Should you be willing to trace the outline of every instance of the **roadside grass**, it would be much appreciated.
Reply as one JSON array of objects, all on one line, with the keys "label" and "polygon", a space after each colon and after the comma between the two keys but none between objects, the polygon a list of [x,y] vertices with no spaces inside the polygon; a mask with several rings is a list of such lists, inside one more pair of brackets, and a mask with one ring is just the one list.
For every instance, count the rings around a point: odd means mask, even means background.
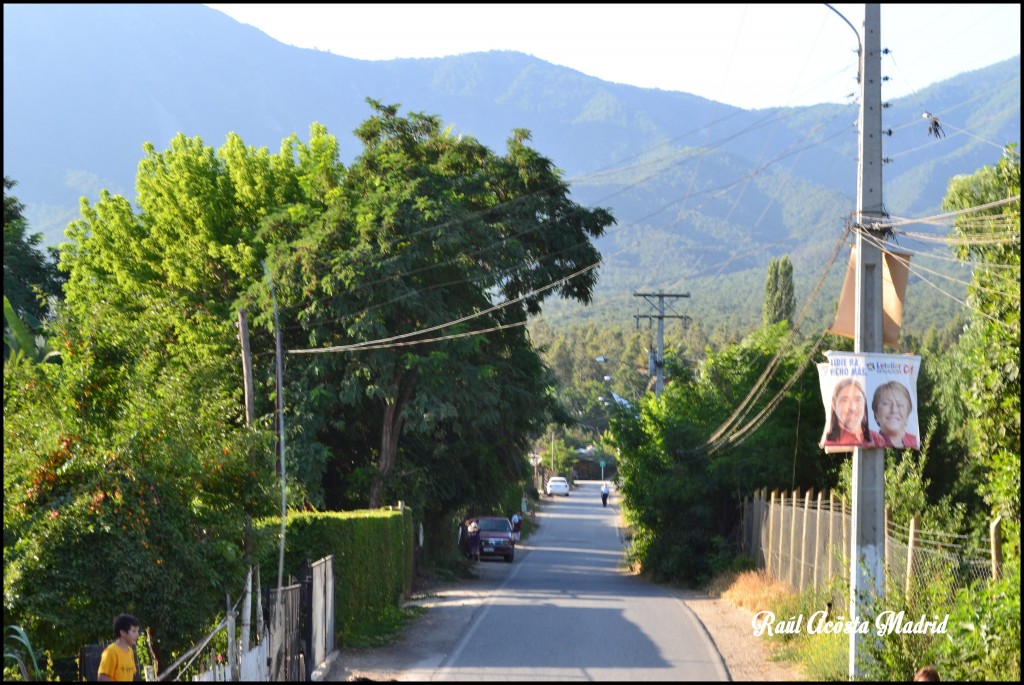
[{"label": "roadside grass", "polygon": [[772,578],[765,573],[751,570],[752,571],[731,572],[720,575],[709,585],[709,591],[739,607],[755,612],[763,610],[769,607],[781,597],[789,593],[788,586]]},{"label": "roadside grass", "polygon": [[[799,594],[793,593],[789,586],[769,576],[762,571],[750,570],[739,572],[729,572],[718,575],[704,588],[705,592],[751,612],[772,611],[780,622],[803,614],[805,622],[815,612],[826,611],[833,620],[845,615],[845,607],[836,605],[834,597],[842,597],[830,586],[823,586],[817,590],[811,589]],[[811,681],[848,681],[848,653],[849,637],[845,634],[808,634],[805,629],[793,634],[762,635],[771,660],[796,665]]]},{"label": "roadside grass", "polygon": [[393,607],[386,610],[374,621],[352,627],[353,631],[345,639],[345,648],[368,648],[384,646],[396,641],[404,629],[412,620],[426,612],[425,608],[413,605],[403,607]]}]

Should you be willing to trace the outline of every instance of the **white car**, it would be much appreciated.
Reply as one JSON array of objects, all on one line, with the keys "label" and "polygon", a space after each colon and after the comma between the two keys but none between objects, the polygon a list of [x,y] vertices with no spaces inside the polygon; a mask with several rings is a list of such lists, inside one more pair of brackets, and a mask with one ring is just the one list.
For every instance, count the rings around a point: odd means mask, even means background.
[{"label": "white car", "polygon": [[548,481],[546,487],[546,494],[549,495],[560,494],[565,496],[569,496],[569,486],[567,480],[563,477],[551,477]]}]

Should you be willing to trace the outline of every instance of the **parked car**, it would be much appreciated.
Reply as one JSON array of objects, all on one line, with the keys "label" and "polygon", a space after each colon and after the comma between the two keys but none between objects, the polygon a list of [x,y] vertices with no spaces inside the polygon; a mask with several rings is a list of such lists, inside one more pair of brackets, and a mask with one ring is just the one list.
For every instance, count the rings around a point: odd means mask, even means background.
[{"label": "parked car", "polygon": [[560,494],[565,496],[569,496],[569,486],[567,480],[563,477],[558,476],[549,478],[546,488],[546,494],[549,495]]},{"label": "parked car", "polygon": [[479,557],[492,556],[498,556],[503,557],[505,561],[510,563],[514,561],[515,547],[512,526],[509,520],[503,517],[489,516],[475,519],[479,526]]}]

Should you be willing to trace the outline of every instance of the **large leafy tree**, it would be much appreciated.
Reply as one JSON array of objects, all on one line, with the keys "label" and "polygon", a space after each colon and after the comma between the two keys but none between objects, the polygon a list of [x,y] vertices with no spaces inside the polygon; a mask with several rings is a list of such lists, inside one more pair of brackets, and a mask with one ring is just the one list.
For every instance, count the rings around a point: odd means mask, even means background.
[{"label": "large leafy tree", "polygon": [[[252,306],[259,415],[272,413],[273,311],[261,262],[266,262],[277,285],[287,349],[358,343],[419,332],[407,342],[441,334],[449,339],[421,345],[360,350],[353,355],[286,356],[286,383],[289,486],[294,497],[323,498],[326,485],[362,495],[361,505],[394,496],[454,509],[473,501],[487,503],[522,476],[527,441],[558,408],[550,394],[551,379],[521,326],[552,292],[586,301],[592,291],[599,254],[590,242],[611,220],[609,213],[572,204],[557,171],[516,132],[501,157],[471,139],[450,136],[433,116],[397,117],[397,109],[374,104],[375,114],[357,132],[366,150],[349,171],[338,162],[338,141],[315,123],[307,145],[291,136],[276,155],[246,146],[233,134],[217,152],[197,138],[176,137],[164,152],[147,145],[138,171],[136,212],[126,198],[103,193],[95,206],[83,201],[81,220],[70,227],[60,266],[67,274],[66,300],[50,330],[67,361],[44,368],[18,363],[5,370],[5,612],[30,628],[57,627],[38,639],[63,653],[96,638],[96,617],[131,610],[157,633],[157,648],[167,653],[197,637],[209,611],[240,579],[243,519],[274,500],[261,495],[271,470],[270,431],[244,427],[235,309]],[[182,605],[179,593],[187,584],[193,600]],[[460,320],[434,334],[427,329]]]},{"label": "large leafy tree", "polygon": [[[592,242],[613,220],[605,210],[583,208],[568,199],[568,189],[552,163],[527,145],[528,133],[515,130],[504,155],[496,155],[472,138],[451,135],[436,117],[415,113],[402,117],[397,108],[370,101],[374,114],[355,132],[365,148],[348,170],[327,211],[275,262],[285,303],[305,329],[306,346],[342,346],[392,338],[394,344],[348,350],[302,363],[288,360],[304,377],[303,407],[299,412],[333,458],[342,457],[370,506],[378,506],[386,494],[405,491],[399,480],[429,471],[480,492],[487,485],[521,477],[529,436],[556,409],[546,390],[551,381],[521,327],[551,293],[589,302],[600,256]],[[379,430],[379,440],[369,453],[352,454],[351,424]],[[454,469],[436,468],[450,462]]]},{"label": "large leafy tree", "polygon": [[[67,654],[103,634],[98,619],[129,609],[155,632],[157,651],[166,654],[198,638],[208,626],[210,607],[220,606],[225,591],[238,592],[244,519],[272,500],[260,494],[270,477],[268,432],[245,429],[242,413],[240,364],[233,323],[233,300],[257,273],[262,244],[257,233],[267,206],[285,201],[297,188],[297,166],[287,152],[272,161],[264,150],[246,149],[234,135],[216,155],[197,140],[178,136],[165,153],[148,146],[138,176],[138,215],[125,198],[104,193],[94,207],[83,201],[82,219],[69,228],[61,265],[68,274],[65,303],[49,330],[64,364],[37,369],[22,363],[5,368],[5,614],[31,628],[42,645]],[[188,586],[191,601],[181,603],[181,590]]]}]

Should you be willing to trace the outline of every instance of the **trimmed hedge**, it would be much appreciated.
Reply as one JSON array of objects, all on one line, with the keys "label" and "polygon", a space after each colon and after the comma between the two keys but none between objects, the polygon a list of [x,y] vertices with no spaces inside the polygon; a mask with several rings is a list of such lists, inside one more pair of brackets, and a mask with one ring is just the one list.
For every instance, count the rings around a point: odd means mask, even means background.
[{"label": "trimmed hedge", "polygon": [[[312,562],[333,554],[335,581],[335,621],[337,642],[342,645],[356,626],[371,625],[399,605],[403,597],[411,588],[413,568],[413,516],[407,507],[404,511],[384,509],[343,512],[289,512],[286,526],[284,574],[297,575],[305,562]],[[254,551],[263,571],[264,585],[276,582],[279,555],[280,517],[268,517],[254,522]]]}]

